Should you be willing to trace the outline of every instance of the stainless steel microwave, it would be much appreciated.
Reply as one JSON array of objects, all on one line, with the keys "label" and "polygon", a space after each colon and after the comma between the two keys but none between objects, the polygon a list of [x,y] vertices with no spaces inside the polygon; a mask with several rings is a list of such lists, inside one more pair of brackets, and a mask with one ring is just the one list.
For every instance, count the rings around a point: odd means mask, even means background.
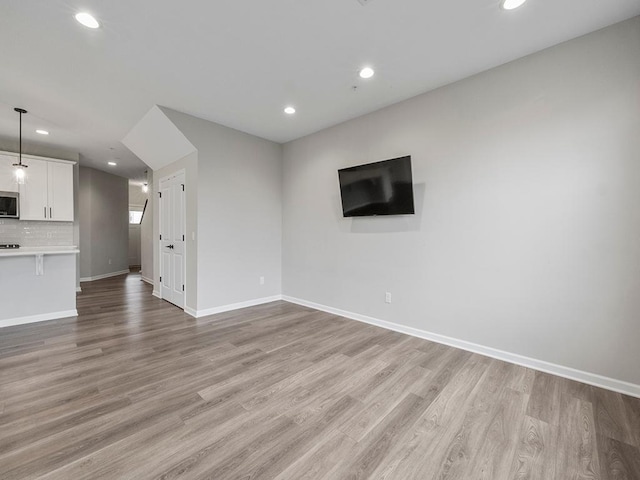
[{"label": "stainless steel microwave", "polygon": [[19,218],[20,211],[19,206],[19,192],[6,192],[0,191],[0,218]]}]

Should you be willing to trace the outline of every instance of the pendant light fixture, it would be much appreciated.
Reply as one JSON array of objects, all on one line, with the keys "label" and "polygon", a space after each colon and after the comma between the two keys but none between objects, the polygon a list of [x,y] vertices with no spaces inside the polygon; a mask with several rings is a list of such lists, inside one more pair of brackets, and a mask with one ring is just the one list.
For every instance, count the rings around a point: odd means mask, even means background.
[{"label": "pendant light fixture", "polygon": [[142,192],[146,194],[147,192],[148,194],[148,172],[149,171],[145,170],[145,181],[142,185]]},{"label": "pendant light fixture", "polygon": [[15,167],[15,179],[18,184],[24,184],[26,180],[26,168],[29,166],[22,163],[22,115],[27,113],[26,109],[18,108],[17,107],[13,110],[19,113],[20,122],[19,135],[19,162],[12,165]]}]

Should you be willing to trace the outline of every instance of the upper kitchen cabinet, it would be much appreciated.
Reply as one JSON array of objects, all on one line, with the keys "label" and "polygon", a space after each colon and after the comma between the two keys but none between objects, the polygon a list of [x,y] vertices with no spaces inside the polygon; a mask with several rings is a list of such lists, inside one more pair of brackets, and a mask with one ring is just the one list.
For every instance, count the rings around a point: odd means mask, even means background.
[{"label": "upper kitchen cabinet", "polygon": [[18,192],[18,185],[15,179],[14,173],[14,169],[13,165],[16,161],[16,158],[10,155],[0,154],[0,191],[7,192]]},{"label": "upper kitchen cabinet", "polygon": [[69,221],[74,221],[73,163],[38,160],[31,158],[24,162],[28,164],[27,177],[25,184],[19,186],[20,198],[20,220]]},{"label": "upper kitchen cabinet", "polygon": [[75,162],[22,154],[22,160],[26,167],[26,183],[19,186],[15,178],[15,169],[12,165],[18,162],[18,155],[12,152],[1,151],[0,156],[0,191],[13,192],[19,192],[20,220],[55,221],[74,221],[74,190],[73,169]]}]

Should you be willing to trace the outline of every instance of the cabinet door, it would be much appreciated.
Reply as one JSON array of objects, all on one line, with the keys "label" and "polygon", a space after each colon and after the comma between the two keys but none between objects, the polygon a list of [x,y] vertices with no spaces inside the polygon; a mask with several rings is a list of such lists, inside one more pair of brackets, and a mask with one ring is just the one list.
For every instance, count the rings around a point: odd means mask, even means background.
[{"label": "cabinet door", "polygon": [[17,158],[9,155],[0,155],[0,191],[15,192],[20,191],[15,177],[15,169],[12,164],[17,163]]},{"label": "cabinet door", "polygon": [[74,221],[74,216],[73,174],[73,165],[54,162],[49,162],[48,165],[48,219],[56,221]]},{"label": "cabinet door", "polygon": [[49,220],[48,201],[48,162],[31,159],[22,162],[28,165],[26,172],[26,183],[19,186],[20,198],[20,220]]}]

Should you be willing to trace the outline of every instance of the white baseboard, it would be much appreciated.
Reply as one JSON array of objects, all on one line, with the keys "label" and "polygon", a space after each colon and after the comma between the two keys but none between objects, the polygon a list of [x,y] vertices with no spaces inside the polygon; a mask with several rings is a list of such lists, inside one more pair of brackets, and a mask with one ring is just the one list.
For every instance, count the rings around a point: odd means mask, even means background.
[{"label": "white baseboard", "polygon": [[72,309],[74,310],[70,310],[37,315],[20,317],[8,319],[0,320],[0,328],[12,326],[21,325],[57,319],[77,316],[77,309]]},{"label": "white baseboard", "polygon": [[80,282],[89,282],[103,279],[130,273],[129,269],[125,270],[123,270],[115,272],[108,273],[90,277],[84,277],[80,278]]},{"label": "white baseboard", "polygon": [[152,291],[152,296],[156,297],[160,299],[162,299],[162,298],[159,292],[155,290]]},{"label": "white baseboard", "polygon": [[76,287],[76,291],[77,293],[81,293],[82,292],[82,288],[80,287]]},{"label": "white baseboard", "polygon": [[201,310],[187,309],[185,307],[185,312],[197,318],[235,310],[272,302],[282,300],[282,295],[275,295],[275,296],[259,298],[242,302],[215,307]]},{"label": "white baseboard", "polygon": [[184,312],[195,318],[197,318],[197,310],[187,306],[184,307]]},{"label": "white baseboard", "polygon": [[640,398],[640,385],[638,385],[604,376],[512,353],[418,329],[335,308],[305,300],[283,295],[282,300],[344,317],[427,340],[461,349],[543,372],[624,394]]},{"label": "white baseboard", "polygon": [[154,281],[153,280],[146,277],[142,275],[141,276],[142,281],[143,281],[151,285],[154,285]]}]

